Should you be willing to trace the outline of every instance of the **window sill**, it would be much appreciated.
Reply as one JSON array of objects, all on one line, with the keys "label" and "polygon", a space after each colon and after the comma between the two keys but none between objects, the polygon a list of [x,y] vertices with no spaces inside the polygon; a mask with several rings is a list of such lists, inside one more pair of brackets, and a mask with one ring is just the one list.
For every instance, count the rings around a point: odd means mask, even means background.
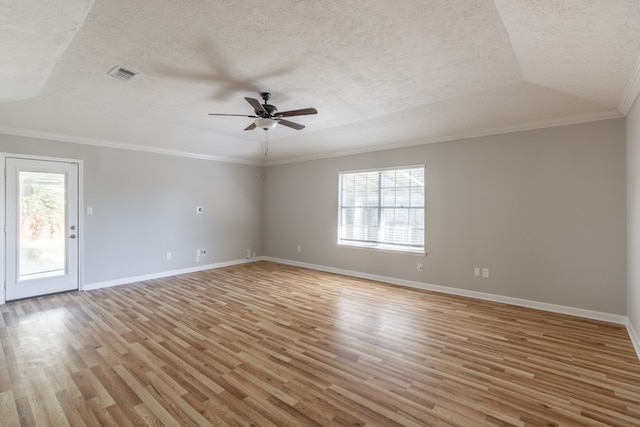
[{"label": "window sill", "polygon": [[366,245],[346,244],[337,242],[336,245],[340,248],[371,251],[374,252],[378,252],[394,254],[411,255],[424,257],[428,253],[423,249],[419,250],[403,249],[394,249],[387,247],[383,245]]}]

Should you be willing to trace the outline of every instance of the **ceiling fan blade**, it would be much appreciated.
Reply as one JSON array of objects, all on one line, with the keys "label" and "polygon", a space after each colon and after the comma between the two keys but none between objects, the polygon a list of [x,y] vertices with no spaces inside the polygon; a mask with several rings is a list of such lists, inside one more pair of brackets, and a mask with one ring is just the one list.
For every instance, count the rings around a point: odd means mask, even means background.
[{"label": "ceiling fan blade", "polygon": [[305,126],[300,124],[296,123],[286,120],[282,119],[278,119],[278,123],[281,125],[285,126],[298,130],[305,128]]},{"label": "ceiling fan blade", "polygon": [[259,101],[253,98],[245,97],[245,99],[253,108],[256,113],[257,114],[264,113],[267,117],[269,116],[268,112],[267,112]]},{"label": "ceiling fan blade", "polygon": [[235,114],[230,114],[212,113],[208,113],[208,115],[217,116],[228,116],[241,117],[258,118],[258,116],[253,115]]},{"label": "ceiling fan blade", "polygon": [[306,109],[290,110],[291,111],[278,112],[275,117],[287,117],[296,116],[307,115],[316,114],[318,113],[316,109],[314,108],[304,108]]},{"label": "ceiling fan blade", "polygon": [[254,121],[253,123],[252,123],[244,129],[245,131],[252,130],[256,128],[256,125]]}]

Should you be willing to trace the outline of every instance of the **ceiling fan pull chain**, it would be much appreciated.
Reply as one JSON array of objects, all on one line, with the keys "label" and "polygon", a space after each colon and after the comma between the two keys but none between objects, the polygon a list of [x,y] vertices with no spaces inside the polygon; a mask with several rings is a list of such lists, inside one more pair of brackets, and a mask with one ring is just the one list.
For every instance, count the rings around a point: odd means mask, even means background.
[{"label": "ceiling fan pull chain", "polygon": [[265,129],[265,149],[264,153],[265,157],[267,156],[268,152],[268,130]]}]

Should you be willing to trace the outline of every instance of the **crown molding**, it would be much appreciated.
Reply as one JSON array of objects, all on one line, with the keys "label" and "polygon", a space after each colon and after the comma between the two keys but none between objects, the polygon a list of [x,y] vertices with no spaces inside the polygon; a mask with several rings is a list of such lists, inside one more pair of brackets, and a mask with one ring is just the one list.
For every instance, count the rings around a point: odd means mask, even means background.
[{"label": "crown molding", "polygon": [[[112,148],[199,159],[254,166],[271,166],[317,160],[411,147],[429,144],[446,142],[532,130],[570,125],[625,117],[620,112],[615,110],[605,112],[576,116],[567,118],[546,120],[510,126],[506,126],[429,138],[419,139],[365,147],[358,149],[336,151],[307,156],[293,157],[270,161],[256,161],[227,157],[207,155],[193,152],[132,144],[122,143],[94,138],[80,137],[71,135],[18,128],[0,126],[0,133],[19,136]],[[640,90],[640,77],[637,81]]]},{"label": "crown molding", "polygon": [[122,143],[94,138],[82,137],[65,134],[41,131],[26,129],[0,126],[0,133],[17,136],[53,140],[57,141],[87,145],[150,153],[215,161],[229,163],[257,166],[263,166],[263,161],[258,162],[228,157],[216,156],[180,150],[169,149],[135,144]]},{"label": "crown molding", "polygon": [[533,122],[510,126],[506,126],[436,137],[412,140],[351,150],[337,151],[319,154],[264,162],[263,166],[274,166],[283,164],[294,163],[353,155],[411,147],[430,144],[455,141],[474,138],[548,128],[564,126],[625,117],[617,111],[613,110],[606,112],[582,115],[568,118],[556,119]]}]

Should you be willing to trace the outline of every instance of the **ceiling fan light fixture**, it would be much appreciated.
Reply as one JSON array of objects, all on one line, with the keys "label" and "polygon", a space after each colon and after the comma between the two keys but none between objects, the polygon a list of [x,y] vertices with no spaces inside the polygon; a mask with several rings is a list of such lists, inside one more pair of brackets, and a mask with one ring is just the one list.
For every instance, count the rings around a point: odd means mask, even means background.
[{"label": "ceiling fan light fixture", "polygon": [[259,118],[254,121],[256,127],[261,128],[265,130],[273,129],[278,123],[278,121],[274,119],[268,118]]}]

